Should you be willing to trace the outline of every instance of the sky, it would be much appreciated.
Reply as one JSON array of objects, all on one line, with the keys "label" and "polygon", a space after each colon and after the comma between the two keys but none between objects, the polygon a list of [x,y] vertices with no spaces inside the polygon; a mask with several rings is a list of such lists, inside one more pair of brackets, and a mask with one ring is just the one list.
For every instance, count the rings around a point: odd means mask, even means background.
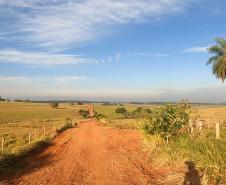
[{"label": "sky", "polygon": [[211,67],[205,64],[211,55],[207,52],[207,48],[215,43],[214,38],[219,37],[226,38],[226,0],[220,0],[48,0],[0,0],[0,96],[7,98],[26,98],[40,100],[54,99],[77,100],[118,101],[178,101],[186,99],[192,102],[202,102],[211,103],[226,102],[226,85],[212,75]]}]

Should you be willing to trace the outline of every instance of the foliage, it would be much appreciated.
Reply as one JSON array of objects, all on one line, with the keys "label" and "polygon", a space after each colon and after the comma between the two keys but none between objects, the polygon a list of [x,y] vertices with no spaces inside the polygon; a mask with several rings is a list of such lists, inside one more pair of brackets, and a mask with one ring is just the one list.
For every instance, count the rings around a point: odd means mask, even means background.
[{"label": "foliage", "polygon": [[78,102],[77,105],[83,105],[85,103],[81,102]]},{"label": "foliage", "polygon": [[79,115],[80,115],[84,118],[88,118],[89,114],[89,111],[88,111],[81,109],[79,111]]},{"label": "foliage", "polygon": [[15,99],[14,102],[23,102],[23,100],[19,99]]},{"label": "foliage", "polygon": [[105,119],[107,117],[103,114],[100,114],[95,112],[95,118],[100,121],[101,119]]},{"label": "foliage", "polygon": [[75,123],[73,124],[72,120],[70,118],[66,118],[65,124],[63,126],[56,130],[56,133],[59,134],[68,129],[73,128],[77,126],[77,123]]},{"label": "foliage", "polygon": [[128,111],[124,108],[120,107],[121,108],[118,108],[114,111],[117,113],[124,114]]},{"label": "foliage", "polygon": [[119,114],[122,114],[125,118],[129,118],[130,117],[130,113],[123,107],[120,107],[116,109],[115,112]]},{"label": "foliage", "polygon": [[57,102],[51,102],[50,105],[52,108],[57,109],[59,105]]},{"label": "foliage", "polygon": [[0,101],[5,101],[5,99],[3,99],[0,95]]},{"label": "foliage", "polygon": [[142,107],[138,107],[137,109],[132,112],[132,116],[135,118],[144,118],[150,115],[152,111],[151,110],[151,109],[146,108]]},{"label": "foliage", "polygon": [[221,79],[223,81],[225,81],[226,75],[226,40],[222,38],[216,38],[215,41],[216,41],[216,45],[214,45],[209,48],[208,49],[209,53],[213,53],[215,55],[211,57],[210,57],[207,63],[207,65],[212,64],[212,71],[216,78]]},{"label": "foliage", "polygon": [[180,103],[182,104],[170,104],[162,106],[153,110],[146,120],[143,126],[143,130],[147,133],[153,135],[159,135],[168,141],[170,137],[178,135],[180,131],[183,127],[185,125],[189,122],[189,113],[190,107],[189,105],[185,103]]}]

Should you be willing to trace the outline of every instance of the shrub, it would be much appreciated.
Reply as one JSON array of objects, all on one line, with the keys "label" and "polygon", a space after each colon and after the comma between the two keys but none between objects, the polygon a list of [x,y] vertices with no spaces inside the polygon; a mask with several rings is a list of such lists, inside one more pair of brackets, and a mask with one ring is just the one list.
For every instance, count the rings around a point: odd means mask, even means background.
[{"label": "shrub", "polygon": [[56,130],[56,133],[59,134],[68,129],[73,128],[77,126],[77,123],[73,124],[72,120],[70,118],[66,118],[66,121],[64,125],[60,128]]},{"label": "shrub", "polygon": [[74,106],[74,102],[72,102],[68,103],[72,106]]},{"label": "shrub", "polygon": [[118,107],[115,111],[116,113],[121,114],[126,118],[129,118],[130,116],[130,114],[125,108],[121,107],[119,109]]},{"label": "shrub", "polygon": [[132,116],[135,118],[143,118],[148,117],[151,113],[152,112],[151,109],[140,107],[137,108],[137,109],[132,112]]},{"label": "shrub", "polygon": [[57,109],[59,105],[57,102],[53,102],[49,104],[51,105],[50,106],[55,109]]},{"label": "shrub", "polygon": [[77,105],[83,105],[85,103],[81,102],[78,102]]},{"label": "shrub", "polygon": [[79,115],[80,115],[84,118],[88,118],[89,114],[89,112],[85,110],[81,109],[80,111],[79,109]]},{"label": "shrub", "polygon": [[189,121],[190,116],[189,115],[190,106],[187,104],[169,104],[167,105],[159,107],[161,108],[156,108],[150,115],[145,122],[143,126],[143,130],[144,129],[146,133],[153,135],[159,135],[168,141],[169,138],[178,134],[184,125],[186,125]]},{"label": "shrub", "polygon": [[5,101],[5,99],[3,99],[0,95],[0,101]]},{"label": "shrub", "polygon": [[107,117],[103,114],[101,114],[95,113],[95,118],[99,121],[106,118]]},{"label": "shrub", "polygon": [[115,111],[117,113],[124,114],[128,111],[124,108],[117,108]]}]

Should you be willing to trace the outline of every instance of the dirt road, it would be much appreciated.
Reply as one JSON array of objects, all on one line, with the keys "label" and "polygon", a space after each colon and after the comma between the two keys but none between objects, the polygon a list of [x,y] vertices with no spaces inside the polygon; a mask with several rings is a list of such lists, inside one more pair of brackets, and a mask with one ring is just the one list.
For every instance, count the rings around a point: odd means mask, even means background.
[{"label": "dirt road", "polygon": [[127,185],[158,184],[157,179],[161,176],[157,172],[148,167],[144,157],[141,154],[141,140],[137,131],[133,130],[125,130],[115,129],[99,126],[95,121],[89,121],[80,124],[78,128],[68,130],[55,139],[54,144],[41,153],[29,159],[30,164],[28,168],[23,171],[24,172],[11,182],[12,184],[27,185],[72,185]]}]

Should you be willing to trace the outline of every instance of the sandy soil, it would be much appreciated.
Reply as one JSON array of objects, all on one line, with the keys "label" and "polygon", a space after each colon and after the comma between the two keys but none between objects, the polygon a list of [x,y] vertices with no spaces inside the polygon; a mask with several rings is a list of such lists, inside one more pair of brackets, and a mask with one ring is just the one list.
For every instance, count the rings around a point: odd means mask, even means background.
[{"label": "sandy soil", "polygon": [[10,180],[12,181],[7,184],[30,185],[76,185],[134,185],[159,184],[157,180],[161,177],[161,173],[157,172],[147,165],[145,154],[143,154],[141,146],[142,146],[141,140],[137,131],[133,130],[122,130],[109,128],[99,126],[95,121],[89,121],[80,124],[78,128],[68,130],[63,133],[54,140],[54,144],[38,155],[28,159],[30,164],[15,178]]}]

